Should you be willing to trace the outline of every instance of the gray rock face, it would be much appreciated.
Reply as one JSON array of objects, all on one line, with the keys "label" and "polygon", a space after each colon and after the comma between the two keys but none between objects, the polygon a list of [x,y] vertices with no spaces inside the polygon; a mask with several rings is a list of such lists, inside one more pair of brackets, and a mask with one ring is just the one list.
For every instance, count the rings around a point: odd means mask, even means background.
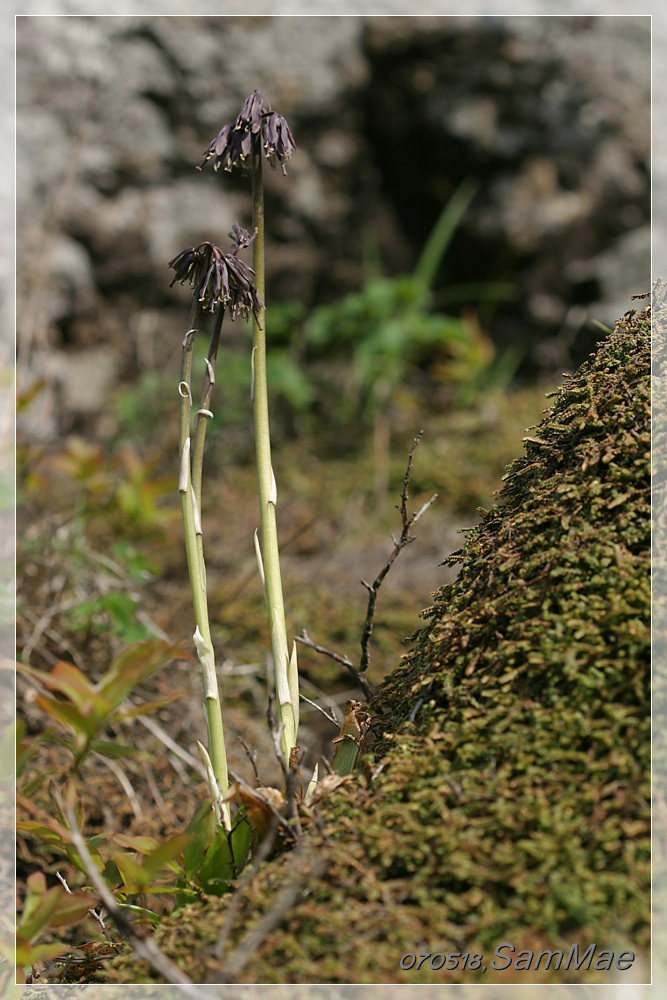
[{"label": "gray rock face", "polygon": [[[267,171],[269,296],[272,300],[298,297],[308,306],[330,300],[362,283],[364,248],[375,244],[388,274],[411,268],[439,213],[462,179],[475,175],[480,189],[439,271],[437,286],[500,280],[517,283],[518,297],[497,310],[490,333],[501,346],[518,337],[533,347],[527,363],[537,368],[576,360],[592,346],[589,318],[611,324],[631,293],[648,290],[650,35],[648,17],[401,17],[51,17],[18,19],[19,296],[25,324],[20,333],[23,368],[32,377],[58,378],[63,354],[114,347],[117,373],[131,374],[143,365],[126,331],[148,313],[169,357],[176,351],[188,307],[187,291],[169,288],[168,260],[184,247],[207,238],[225,246],[231,222],[250,223],[248,181],[194,170],[212,137],[255,87],[289,119],[298,147],[286,177]],[[39,426],[47,437],[61,427],[63,411],[84,412],[63,383],[62,401]]]}]

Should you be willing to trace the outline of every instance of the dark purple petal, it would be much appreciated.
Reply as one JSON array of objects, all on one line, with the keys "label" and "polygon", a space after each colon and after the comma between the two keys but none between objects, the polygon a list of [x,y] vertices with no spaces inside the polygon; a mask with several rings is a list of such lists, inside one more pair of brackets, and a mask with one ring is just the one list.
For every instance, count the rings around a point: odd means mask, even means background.
[{"label": "dark purple petal", "polygon": [[258,231],[256,229],[251,236],[247,230],[239,226],[237,222],[234,222],[231,231],[229,235],[232,240],[234,249],[233,252],[235,256],[241,250],[250,246],[255,239]]},{"label": "dark purple petal", "polygon": [[[175,271],[175,277],[171,284],[177,281],[189,281],[204,309],[213,312],[218,305],[229,308],[232,318],[239,314],[245,317],[251,312],[258,313],[264,305],[253,283],[254,273],[250,267],[232,254],[226,254],[211,242],[205,242],[196,247],[189,248],[176,255],[169,264]],[[240,233],[248,234],[238,226]]]},{"label": "dark purple petal", "polygon": [[237,167],[247,168],[251,156],[253,135],[261,134],[266,155],[272,167],[280,163],[285,173],[285,163],[297,148],[286,120],[283,116],[265,109],[263,96],[256,90],[246,98],[232,126],[224,125],[209,147],[197,169],[201,169],[208,160],[214,157],[214,170],[221,168],[228,172]]},{"label": "dark purple petal", "polygon": [[248,132],[243,134],[241,140],[241,157],[245,158],[249,157],[252,149],[252,134]]},{"label": "dark purple petal", "polygon": [[259,91],[255,90],[245,101],[234,124],[234,129],[248,131],[254,133],[258,132],[261,126],[262,116],[264,109],[264,99]]},{"label": "dark purple petal", "polygon": [[264,144],[266,156],[273,168],[280,163],[285,173],[285,163],[297,149],[287,121],[283,116],[273,112],[264,118]]},{"label": "dark purple petal", "polygon": [[278,115],[275,113],[271,113],[266,119],[264,125],[264,131],[265,145],[267,148],[274,149],[278,139]]},{"label": "dark purple petal", "polygon": [[213,150],[216,156],[220,157],[224,151],[227,145],[230,129],[230,125],[225,125],[218,134],[213,144]]}]

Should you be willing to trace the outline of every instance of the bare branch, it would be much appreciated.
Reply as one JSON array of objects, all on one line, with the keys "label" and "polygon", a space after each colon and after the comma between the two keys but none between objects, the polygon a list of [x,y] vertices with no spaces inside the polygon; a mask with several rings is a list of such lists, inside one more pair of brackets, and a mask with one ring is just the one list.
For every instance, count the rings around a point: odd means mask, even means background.
[{"label": "bare branch", "polygon": [[[109,943],[113,944],[113,942],[109,935],[105,925],[102,913],[93,908],[92,908],[87,912],[100,924],[103,934]],[[68,894],[73,894],[65,878],[61,875],[59,871],[56,871],[56,876],[59,880]],[[103,911],[103,907],[100,909]]]},{"label": "bare branch", "polygon": [[143,812],[140,801],[128,777],[122,768],[116,761],[97,752],[93,751],[94,756],[114,774],[126,795],[129,801],[134,816],[139,820],[143,820]]},{"label": "bare branch", "polygon": [[[140,715],[136,719],[146,728],[172,752],[176,757],[181,759],[191,768],[196,771],[202,778],[206,779],[206,771],[201,762],[195,758],[187,751],[178,745],[152,717],[145,715]],[[136,703],[130,699],[126,699],[126,703],[136,708]],[[183,780],[187,781],[187,777]]]},{"label": "bare branch", "polygon": [[282,724],[278,727],[273,712],[273,696],[269,690],[267,706],[267,719],[274,747],[274,752],[282,770],[285,783],[285,799],[287,803],[294,834],[298,840],[303,836],[298,811],[298,805],[296,799],[296,791],[297,785],[300,780],[300,773],[295,769],[291,769],[282,751],[281,742]]},{"label": "bare branch", "polygon": [[58,806],[66,817],[69,825],[69,836],[81,859],[82,863],[98,897],[104,905],[109,915],[123,935],[124,935],[139,958],[148,962],[152,969],[162,976],[166,983],[184,987],[181,991],[188,996],[199,997],[206,996],[212,1000],[214,994],[209,991],[201,992],[201,987],[196,987],[190,978],[162,952],[152,938],[144,936],[145,932],[143,928],[135,928],[134,924],[117,902],[113,894],[107,886],[92,859],[78,825],[74,811],[65,801],[60,790],[52,785]]},{"label": "bare branch", "polygon": [[256,763],[257,757],[257,751],[255,750],[251,751],[247,744],[240,735],[236,737],[243,747],[251,763],[257,785],[261,787],[262,782],[259,776]]},{"label": "bare branch", "polygon": [[331,723],[336,727],[339,728],[340,724],[338,720],[334,716],[329,714],[324,708],[301,693],[300,694],[300,699],[310,705],[318,711]]},{"label": "bare branch", "polygon": [[352,676],[367,698],[373,697],[373,690],[366,678],[361,676],[358,670],[349,658],[336,653],[313,642],[304,628],[299,636],[294,637],[297,641],[307,646],[322,655],[325,655],[344,666]]},{"label": "bare branch", "polygon": [[424,431],[420,431],[414,439],[409,453],[401,497],[401,504],[397,508],[401,514],[402,532],[397,540],[392,533],[393,551],[371,585],[362,578],[361,583],[369,593],[368,602],[361,640],[361,656],[358,669],[347,656],[343,656],[313,642],[305,629],[296,637],[297,641],[343,665],[352,676],[368,700],[372,698],[374,691],[366,676],[370,660],[369,644],[373,629],[373,625],[378,593],[383,582],[399,553],[409,544],[414,541],[416,536],[410,534],[411,527],[417,523],[437,498],[437,492],[417,512],[409,516],[407,507],[409,496],[409,486],[415,453]]},{"label": "bare branch", "polygon": [[299,848],[296,849],[289,874],[289,882],[277,896],[273,904],[258,924],[250,929],[224,964],[223,969],[217,971],[225,982],[233,982],[235,977],[244,967],[266,938],[280,923],[299,898],[307,889],[313,879],[318,877],[325,870],[325,860],[318,856],[309,864],[305,864]]},{"label": "bare branch", "polygon": [[418,522],[422,516],[430,507],[435,501],[438,497],[438,494],[436,493],[427,501],[417,513],[412,516],[411,521],[411,526]]},{"label": "bare branch", "polygon": [[[325,691],[323,690],[311,680],[304,676],[300,677],[300,686],[309,689],[318,699],[318,704],[324,705],[330,709],[332,717],[335,719],[338,726],[342,725],[342,719],[339,715],[339,701],[332,697]],[[348,695],[343,699],[339,694],[340,703],[343,704],[347,699]]]},{"label": "bare branch", "polygon": [[416,514],[409,517],[407,507],[409,495],[409,486],[415,452],[420,442],[423,430],[414,439],[409,453],[401,498],[400,512],[402,523],[402,531],[398,541],[392,536],[394,547],[387,561],[376,577],[371,586],[364,580],[360,581],[369,593],[366,616],[363,627],[361,642],[361,656],[358,673],[359,680],[364,680],[370,661],[369,644],[373,629],[373,625],[378,592],[384,580],[397,557],[404,547],[414,541],[416,536],[410,534],[410,529],[422,516],[435,500],[439,494],[435,494]]},{"label": "bare branch", "polygon": [[278,823],[274,815],[267,834],[261,842],[250,867],[243,876],[230,902],[225,922],[218,936],[213,952],[219,959],[223,957],[226,942],[234,926],[237,913],[243,899],[244,892],[264,861],[269,857],[274,845],[278,827]]},{"label": "bare branch", "polygon": [[[76,655],[69,643],[54,630],[48,627],[51,620],[57,615],[79,605],[81,601],[78,597],[54,604],[43,613],[38,619],[27,609],[23,610],[23,615],[34,627],[29,639],[24,645],[21,655],[22,662],[29,663],[31,655],[43,634],[58,641],[61,648],[66,650],[74,659]],[[82,666],[81,660],[76,661],[78,666]]]},{"label": "bare branch", "polygon": [[401,511],[404,529],[407,521],[407,504],[409,493],[409,486],[412,470],[415,451],[419,444],[423,433],[422,429],[414,439],[409,453],[401,499]]},{"label": "bare branch", "polygon": [[262,806],[266,808],[272,815],[273,821],[275,821],[277,829],[281,829],[287,835],[293,836],[293,832],[288,822],[267,796],[249,786],[237,773],[230,769],[229,774],[235,782],[257,802],[259,800]]}]

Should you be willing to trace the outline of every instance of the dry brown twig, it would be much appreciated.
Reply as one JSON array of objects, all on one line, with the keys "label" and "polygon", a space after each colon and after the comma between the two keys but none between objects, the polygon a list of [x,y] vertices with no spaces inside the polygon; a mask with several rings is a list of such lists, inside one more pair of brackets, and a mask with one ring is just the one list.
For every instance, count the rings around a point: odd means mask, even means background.
[{"label": "dry brown twig", "polygon": [[99,872],[92,859],[78,825],[74,810],[70,804],[66,802],[60,790],[53,785],[53,791],[57,804],[66,817],[69,827],[68,834],[81,859],[83,865],[97,895],[120,932],[125,936],[138,958],[148,962],[152,969],[164,978],[166,983],[179,986],[185,995],[213,1000],[214,994],[210,991],[201,991],[185,973],[162,952],[152,938],[145,936],[144,928],[137,928],[118,903]]},{"label": "dry brown twig", "polygon": [[[23,609],[22,616],[29,623],[34,626],[22,649],[21,656],[22,662],[29,663],[31,655],[38,646],[43,635],[57,643],[59,648],[68,653],[77,666],[84,670],[83,661],[75,649],[60,632],[50,626],[50,622],[58,615],[68,611],[82,603],[82,599],[76,598],[60,602],[51,606],[39,617],[29,609]],[[41,654],[45,655],[46,650],[40,649]],[[57,657],[52,657],[53,661],[57,663]]]},{"label": "dry brown twig", "polygon": [[[282,770],[285,783],[285,797],[290,818],[290,824],[293,834],[297,841],[302,837],[302,831],[299,816],[297,799],[296,795],[298,786],[301,780],[297,762],[296,766],[292,767],[292,759],[291,754],[289,765],[282,751],[281,742],[282,727],[277,724],[273,711],[273,694],[269,691],[267,706],[267,720],[274,747],[274,752]],[[295,759],[298,757],[299,747],[292,748]]]},{"label": "dry brown twig", "polygon": [[136,819],[142,820],[144,816],[140,800],[129,778],[121,766],[114,760],[97,752],[93,751],[93,756],[114,775],[124,792],[129,802],[132,811]]},{"label": "dry brown twig", "polygon": [[257,769],[257,751],[249,748],[247,744],[241,736],[237,735],[238,740],[244,749],[253,769],[256,785],[261,787],[262,782]]},{"label": "dry brown twig", "polygon": [[230,902],[225,922],[218,936],[213,952],[217,958],[222,959],[224,955],[226,943],[234,926],[238,910],[243,900],[245,891],[256,874],[262,864],[269,856],[274,846],[278,829],[278,823],[275,816],[273,816],[267,834],[261,842],[255,854],[251,865],[243,876],[236,889]]},{"label": "dry brown twig", "polygon": [[300,678],[300,687],[305,688],[311,692],[313,697],[317,696],[317,703],[318,707],[326,706],[331,712],[331,717],[337,727],[340,727],[343,718],[339,715],[339,703],[340,695],[333,697],[308,678],[304,676]]},{"label": "dry brown twig", "polygon": [[316,702],[306,697],[300,691],[300,699],[317,710],[320,713],[331,723],[338,728],[340,727],[340,722],[337,718],[330,714]]},{"label": "dry brown twig", "polygon": [[361,636],[361,655],[359,666],[355,666],[347,656],[343,656],[313,642],[305,629],[296,637],[297,641],[343,665],[352,675],[368,700],[374,694],[372,686],[366,677],[370,659],[369,646],[372,632],[378,593],[390,569],[402,549],[415,540],[416,536],[410,534],[410,530],[421,518],[438,497],[437,492],[416,512],[409,516],[407,508],[409,496],[409,484],[412,472],[415,451],[421,441],[423,430],[414,439],[409,453],[401,498],[401,505],[396,507],[401,513],[402,529],[399,539],[392,537],[394,547],[387,561],[371,585],[362,579],[361,583],[369,593],[366,615]]},{"label": "dry brown twig", "polygon": [[[269,834],[262,827],[259,821],[270,817],[271,822],[275,822],[276,828],[288,839],[293,840],[293,832],[286,818],[281,814],[280,810],[284,805],[284,799],[277,789],[266,787],[253,788],[244,781],[237,773],[230,769],[229,773],[235,783],[225,795],[225,801],[238,801],[243,805],[250,817],[253,813],[254,806],[256,819],[251,824],[262,841]],[[268,831],[270,825],[267,820],[266,826]]]},{"label": "dry brown twig", "polygon": [[[325,869],[325,860],[321,857],[317,857],[308,864],[308,854],[298,846],[293,855],[289,869],[287,883],[277,896],[273,904],[258,924],[249,930],[221,967],[214,971],[223,982],[233,982],[235,976],[239,974],[266,938],[281,922],[288,912],[312,883]],[[216,944],[216,954],[222,957],[223,949]],[[231,928],[226,926],[227,935]]]},{"label": "dry brown twig", "polygon": [[366,678],[360,676],[359,671],[348,657],[339,654],[313,642],[308,634],[307,630],[304,628],[299,636],[295,637],[297,641],[307,646],[322,655],[325,655],[344,666],[352,676],[357,684],[364,692],[367,698],[372,697],[373,690]]},{"label": "dry brown twig", "polygon": [[402,523],[402,531],[398,541],[392,536],[394,548],[387,561],[371,585],[364,580],[360,581],[369,593],[366,618],[364,624],[361,642],[362,653],[359,668],[359,677],[365,677],[370,660],[369,643],[373,628],[373,622],[378,592],[393,563],[402,549],[415,540],[416,536],[410,534],[410,530],[421,518],[438,497],[437,492],[416,512],[408,517],[407,508],[409,485],[413,465],[414,455],[424,431],[420,431],[413,441],[408,460],[399,510],[401,515]]}]

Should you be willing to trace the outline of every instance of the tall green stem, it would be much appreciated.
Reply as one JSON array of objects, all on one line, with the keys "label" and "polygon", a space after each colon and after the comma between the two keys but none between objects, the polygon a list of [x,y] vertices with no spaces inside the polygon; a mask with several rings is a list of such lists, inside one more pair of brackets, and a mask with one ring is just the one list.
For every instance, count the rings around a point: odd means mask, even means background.
[{"label": "tall green stem", "polygon": [[[282,724],[281,747],[287,761],[291,750],[296,745],[299,716],[298,685],[295,647],[291,657],[288,648],[276,523],[277,490],[271,459],[266,358],[266,312],[263,308],[253,319],[253,401],[260,510],[262,553],[265,593],[270,622],[275,681],[280,718]],[[257,234],[253,244],[253,260],[256,288],[263,302],[265,298],[265,238],[261,135],[253,137],[252,164],[253,224]]]},{"label": "tall green stem", "polygon": [[[221,708],[209,622],[206,589],[206,576],[203,554],[200,504],[193,486],[190,429],[190,413],[192,404],[191,381],[193,347],[195,330],[191,330],[184,338],[181,367],[179,425],[179,453],[180,457],[179,486],[187,560],[196,624],[194,639],[202,670],[204,689],[204,708],[207,721],[209,752],[213,773],[223,795],[228,789],[228,776]],[[228,803],[222,803],[222,816],[225,827],[232,828]],[[200,469],[199,490],[201,482]]]},{"label": "tall green stem", "polygon": [[210,411],[210,403],[221,330],[224,314],[224,306],[220,305],[215,315],[214,327],[209,346],[206,368],[202,390],[199,410],[197,414],[195,429],[192,462],[192,479],[196,501],[201,511],[201,486],[203,466],[203,456],[205,439],[208,420],[212,415]]}]

